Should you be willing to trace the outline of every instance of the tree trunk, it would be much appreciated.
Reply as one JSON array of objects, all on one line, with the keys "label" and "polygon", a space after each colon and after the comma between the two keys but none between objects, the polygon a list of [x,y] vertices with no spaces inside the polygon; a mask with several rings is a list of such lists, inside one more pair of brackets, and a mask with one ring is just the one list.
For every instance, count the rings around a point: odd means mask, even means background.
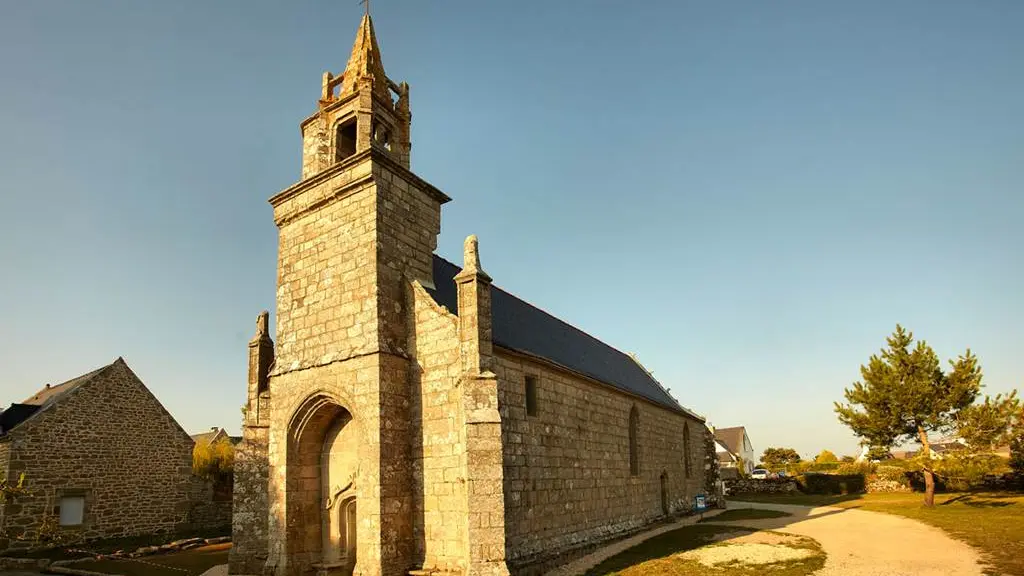
[{"label": "tree trunk", "polygon": [[934,507],[934,493],[935,487],[933,474],[931,470],[926,468],[923,472],[924,476],[926,489],[924,503],[925,507]]},{"label": "tree trunk", "polygon": [[935,489],[934,476],[931,467],[930,445],[927,434],[922,426],[918,426],[918,432],[920,441],[922,445],[922,449],[925,459],[923,473],[925,481],[925,494],[924,505],[927,507],[934,507],[934,495]]}]

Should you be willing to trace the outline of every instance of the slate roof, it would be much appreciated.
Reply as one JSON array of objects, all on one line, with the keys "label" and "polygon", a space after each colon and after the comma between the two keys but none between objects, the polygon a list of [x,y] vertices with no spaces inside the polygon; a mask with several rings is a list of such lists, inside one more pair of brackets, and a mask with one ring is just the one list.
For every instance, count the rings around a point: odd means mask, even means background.
[{"label": "slate roof", "polygon": [[743,451],[743,439],[745,432],[745,428],[741,426],[740,427],[722,428],[715,429],[714,434],[715,438],[721,442],[732,454],[737,454]]},{"label": "slate roof", "polygon": [[215,427],[210,430],[210,431],[202,433],[193,434],[189,435],[196,444],[203,443],[210,443],[220,435],[223,433],[226,438],[226,433],[221,428]]},{"label": "slate roof", "polygon": [[57,401],[67,393],[90,380],[114,365],[117,361],[111,364],[95,370],[57,385],[48,384],[21,403],[15,403],[0,415],[0,434],[6,433],[44,407]]},{"label": "slate roof", "polygon": [[111,364],[100,368],[86,374],[57,385],[52,385],[48,384],[23,402],[23,404],[42,406],[54,400],[63,394],[86,382],[106,369],[114,364]]},{"label": "slate roof", "polygon": [[[700,420],[704,419],[679,405],[655,379],[633,358],[559,319],[497,287],[492,285],[491,297],[492,319],[492,337],[495,345],[514,351],[541,358],[614,387],[625,392],[642,397],[668,409],[685,413]],[[436,255],[433,261],[433,279],[435,286],[426,288],[434,300],[454,314],[458,315],[457,290],[454,278],[462,268]]]},{"label": "slate roof", "polygon": [[22,404],[14,403],[6,410],[0,412],[0,435],[16,426],[36,412],[41,408],[37,405]]},{"label": "slate roof", "polygon": [[200,433],[189,435],[196,444],[203,443],[209,443],[217,440],[226,439],[234,445],[242,441],[242,437],[230,436],[223,428],[213,427],[209,432]]}]

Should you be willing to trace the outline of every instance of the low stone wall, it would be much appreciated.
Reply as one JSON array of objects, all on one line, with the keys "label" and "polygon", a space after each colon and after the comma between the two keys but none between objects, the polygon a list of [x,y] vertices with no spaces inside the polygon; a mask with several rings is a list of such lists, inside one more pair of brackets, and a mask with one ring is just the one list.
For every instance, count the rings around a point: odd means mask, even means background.
[{"label": "low stone wall", "polygon": [[868,477],[866,484],[866,491],[869,493],[898,493],[911,492],[912,490],[909,485],[895,480],[872,477]]},{"label": "low stone wall", "polygon": [[225,491],[225,487],[193,476],[189,492],[189,507],[183,529],[191,531],[222,531],[229,532],[232,521],[232,504],[230,487]]},{"label": "low stone wall", "polygon": [[796,481],[792,479],[742,479],[726,480],[725,484],[730,496],[747,493],[758,494],[791,493],[797,493],[799,489]]}]

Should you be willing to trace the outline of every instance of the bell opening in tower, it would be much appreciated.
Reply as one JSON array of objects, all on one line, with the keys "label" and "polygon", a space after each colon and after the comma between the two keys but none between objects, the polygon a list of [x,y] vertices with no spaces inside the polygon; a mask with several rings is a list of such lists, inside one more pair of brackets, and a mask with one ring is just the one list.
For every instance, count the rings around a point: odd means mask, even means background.
[{"label": "bell opening in tower", "polygon": [[355,118],[338,124],[336,138],[336,161],[341,161],[355,154],[356,150],[357,131]]}]

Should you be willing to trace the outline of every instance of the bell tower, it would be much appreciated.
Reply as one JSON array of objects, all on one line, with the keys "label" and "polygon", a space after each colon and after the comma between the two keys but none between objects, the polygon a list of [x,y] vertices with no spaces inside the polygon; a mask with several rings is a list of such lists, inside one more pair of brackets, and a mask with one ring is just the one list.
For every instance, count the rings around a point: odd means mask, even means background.
[{"label": "bell tower", "polygon": [[259,421],[251,424],[266,429],[266,531],[246,530],[248,520],[236,522],[237,539],[248,549],[266,545],[265,573],[277,576],[321,575],[398,576],[414,565],[414,503],[410,462],[412,439],[418,430],[410,415],[413,325],[409,289],[413,279],[430,285],[442,206],[451,199],[410,171],[410,129],[409,86],[387,78],[370,15],[363,15],[347,65],[341,74],[324,73],[316,111],[302,123],[302,179],[269,199],[279,234],[276,328],[272,365],[260,399]]},{"label": "bell tower", "polygon": [[308,178],[360,152],[373,148],[380,150],[406,169],[410,167],[410,134],[411,114],[409,104],[409,85],[404,82],[398,84],[388,78],[385,73],[371,18],[367,12],[362,18],[351,54],[345,69],[338,77],[329,72],[323,74],[319,112],[302,124],[303,146],[303,178]]}]

